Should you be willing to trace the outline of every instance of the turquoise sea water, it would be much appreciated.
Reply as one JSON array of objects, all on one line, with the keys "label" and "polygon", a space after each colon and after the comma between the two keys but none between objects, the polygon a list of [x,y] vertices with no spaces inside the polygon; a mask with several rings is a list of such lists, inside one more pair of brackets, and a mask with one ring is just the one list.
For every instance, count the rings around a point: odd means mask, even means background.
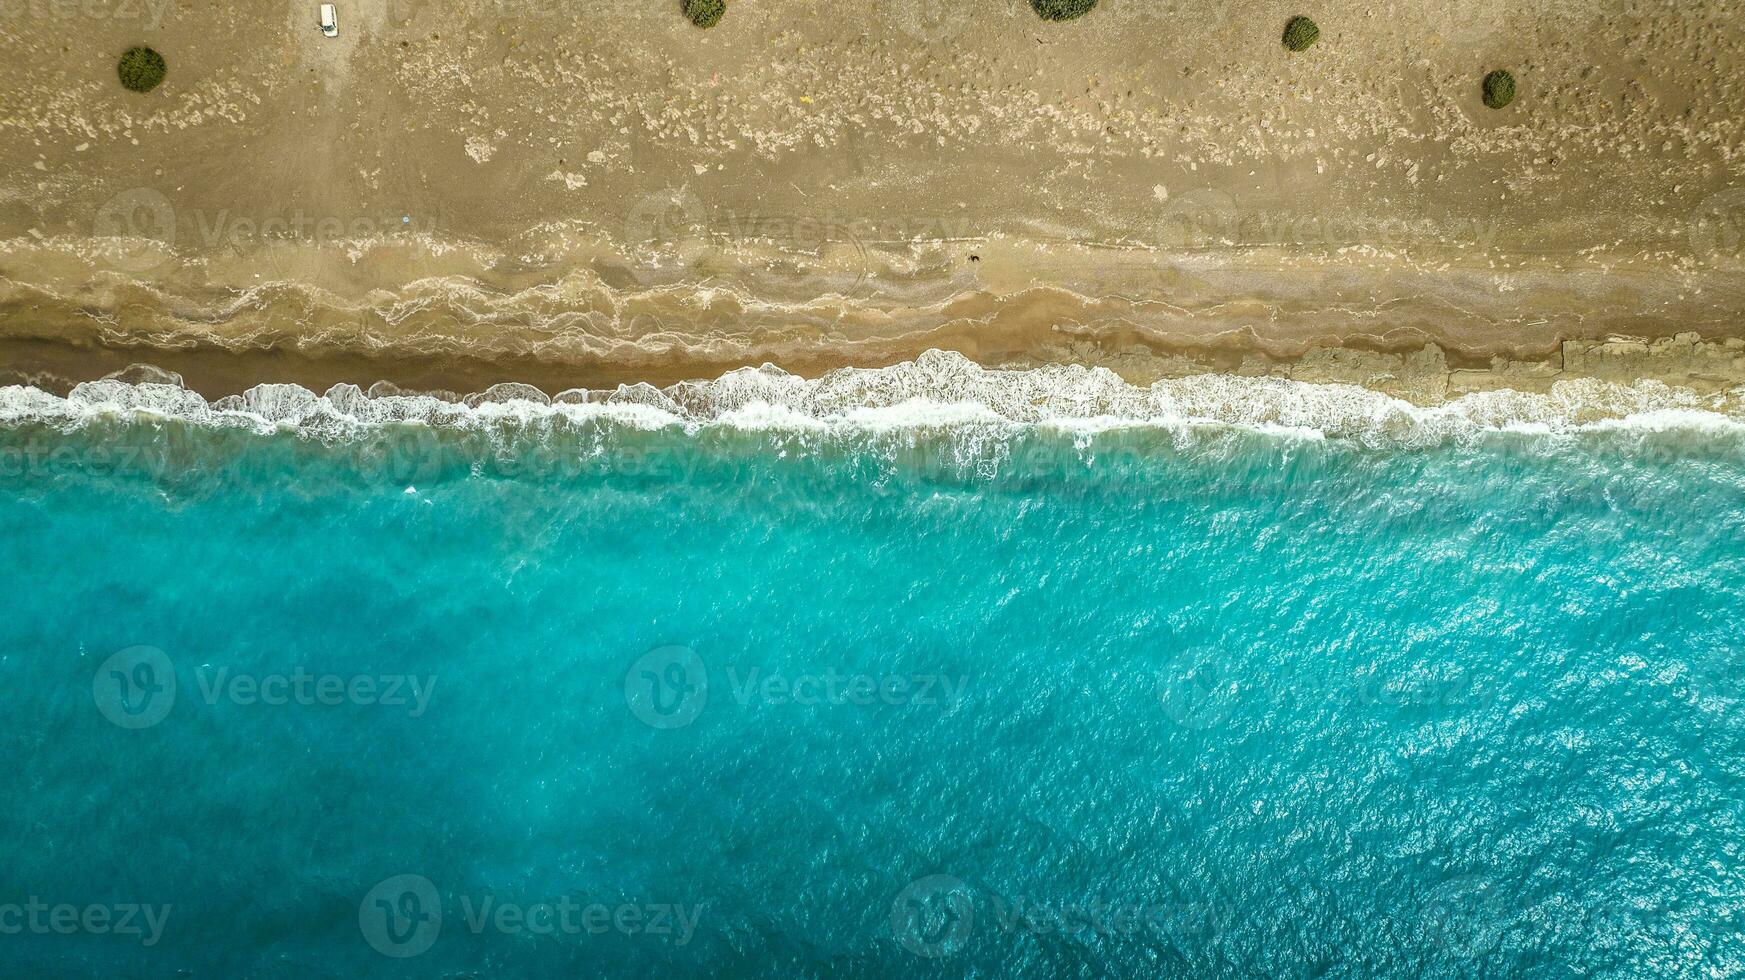
[{"label": "turquoise sea water", "polygon": [[338,437],[116,414],[70,424],[16,420],[0,431],[0,656],[9,778],[0,789],[0,972],[15,976],[508,977],[591,976],[1740,976],[1745,963],[1745,440],[1727,425],[1491,431],[1410,446],[1218,425],[1062,429],[963,423],[872,429],[583,423],[484,432],[387,425]]}]

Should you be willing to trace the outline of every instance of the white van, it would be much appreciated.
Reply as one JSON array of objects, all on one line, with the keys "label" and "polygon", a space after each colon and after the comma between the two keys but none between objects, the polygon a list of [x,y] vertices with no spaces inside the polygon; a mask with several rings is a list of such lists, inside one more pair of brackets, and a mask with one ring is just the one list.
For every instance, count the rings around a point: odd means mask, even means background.
[{"label": "white van", "polygon": [[332,3],[321,3],[319,9],[319,23],[322,33],[328,37],[338,37],[337,16],[336,5]]}]

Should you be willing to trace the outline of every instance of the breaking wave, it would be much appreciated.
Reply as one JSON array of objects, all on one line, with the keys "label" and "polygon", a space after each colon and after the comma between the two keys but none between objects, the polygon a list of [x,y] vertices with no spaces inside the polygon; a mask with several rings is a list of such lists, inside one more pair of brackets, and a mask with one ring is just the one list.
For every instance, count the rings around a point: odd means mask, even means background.
[{"label": "breaking wave", "polygon": [[1025,370],[986,369],[957,353],[931,350],[908,362],[877,369],[843,368],[809,380],[770,365],[734,370],[712,381],[625,385],[609,390],[570,389],[552,396],[525,384],[501,384],[461,399],[406,393],[389,385],[336,385],[322,395],[293,384],[265,384],[210,402],[171,375],[148,381],[105,380],[77,385],[64,398],[26,385],[0,387],[0,425],[39,424],[75,429],[97,419],[176,419],[197,424],[269,432],[290,430],[322,438],[343,438],[369,427],[409,423],[497,432],[601,424],[647,429],[825,430],[848,434],[865,431],[1042,428],[1090,433],[1110,429],[1232,427],[1264,433],[1345,440],[1371,446],[1427,446],[1502,431],[1558,433],[1612,429],[1745,431],[1745,387],[1710,396],[1648,380],[1626,385],[1590,380],[1558,381],[1545,393],[1497,391],[1464,395],[1427,408],[1359,386],[1210,374],[1133,386],[1105,368],[1057,365]]}]

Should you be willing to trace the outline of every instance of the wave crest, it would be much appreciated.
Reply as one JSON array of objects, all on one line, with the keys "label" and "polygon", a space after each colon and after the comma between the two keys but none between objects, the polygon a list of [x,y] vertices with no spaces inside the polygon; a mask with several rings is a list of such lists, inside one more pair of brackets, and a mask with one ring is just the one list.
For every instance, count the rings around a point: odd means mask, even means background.
[{"label": "wave crest", "polygon": [[572,424],[616,423],[641,428],[827,429],[844,431],[1005,427],[1049,427],[1087,431],[1136,426],[1172,428],[1222,426],[1351,440],[1368,445],[1429,445],[1497,431],[1566,432],[1597,428],[1745,428],[1745,387],[1710,396],[1648,380],[1626,385],[1585,379],[1555,383],[1547,393],[1496,391],[1464,395],[1429,408],[1358,386],[1211,374],[1132,386],[1108,369],[1060,364],[1025,370],[985,369],[960,354],[932,349],[912,361],[875,369],[845,368],[808,380],[771,365],[733,370],[712,381],[683,382],[662,388],[643,383],[606,390],[570,389],[551,397],[529,385],[505,384],[459,399],[404,393],[390,385],[336,385],[321,395],[295,384],[264,384],[211,402],[173,381],[102,380],[78,385],[64,398],[25,385],[0,387],[0,424],[40,423],[73,428],[100,417],[168,418],[206,425],[273,431],[291,429],[322,437],[343,437],[361,427],[406,423],[494,429]]}]

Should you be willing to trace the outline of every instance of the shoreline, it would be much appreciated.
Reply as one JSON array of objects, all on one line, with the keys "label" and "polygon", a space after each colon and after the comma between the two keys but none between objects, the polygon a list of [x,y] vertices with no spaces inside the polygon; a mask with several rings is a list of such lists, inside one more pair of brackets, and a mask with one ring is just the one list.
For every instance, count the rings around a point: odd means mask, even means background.
[{"label": "shoreline", "polygon": [[[265,385],[296,385],[317,395],[347,384],[366,392],[427,396],[454,403],[478,401],[494,389],[551,401],[566,393],[585,392],[594,400],[616,389],[710,384],[739,369],[769,368],[809,383],[842,368],[890,370],[941,353],[936,347],[878,362],[818,359],[802,364],[675,361],[652,372],[616,366],[583,370],[532,357],[496,360],[443,357],[382,359],[355,355],[262,351],[78,348],[53,341],[0,341],[0,385],[19,385],[64,398],[77,384],[109,380],[131,383],[171,383],[213,402]],[[1315,385],[1351,385],[1423,408],[1438,408],[1464,396],[1484,393],[1544,395],[1563,382],[1597,382],[1626,388],[1652,382],[1694,400],[1745,404],[1745,339],[1706,341],[1689,332],[1656,340],[1615,336],[1599,341],[1566,341],[1553,357],[1538,361],[1498,360],[1489,367],[1459,367],[1436,345],[1401,353],[1340,348],[1313,348],[1298,358],[1274,359],[1247,352],[1233,370],[1227,360],[1134,348],[1106,353],[1080,348],[1078,359],[1019,358],[990,363],[947,348],[944,353],[989,372],[1032,372],[1049,367],[1105,369],[1133,388],[1202,377],[1280,380]]]},{"label": "shoreline", "polygon": [[1194,445],[1233,445],[1230,439],[1342,444],[1358,450],[1429,450],[1491,439],[1596,438],[1606,445],[1682,445],[1687,438],[1715,448],[1745,439],[1745,385],[1706,395],[1656,382],[1609,383],[1590,379],[1559,379],[1540,392],[1501,390],[1465,392],[1429,406],[1355,384],[1203,373],[1136,386],[1104,368],[1050,364],[1034,369],[987,369],[954,352],[932,350],[910,361],[877,369],[840,369],[807,379],[771,366],[736,370],[707,381],[548,390],[507,382],[467,395],[410,392],[388,384],[337,384],[323,391],[281,382],[210,400],[161,370],[135,368],[114,379],[81,386],[62,398],[35,388],[0,387],[0,434],[21,446],[10,454],[23,467],[78,465],[63,449],[63,437],[86,430],[105,440],[139,428],[165,460],[186,462],[204,446],[239,447],[259,437],[333,444],[396,468],[402,479],[441,460],[468,467],[521,458],[515,447],[579,465],[639,465],[658,447],[761,447],[783,460],[824,452],[867,450],[895,464],[940,450],[951,467],[997,465],[1053,443],[1087,464],[1107,453],[1148,455]]}]

